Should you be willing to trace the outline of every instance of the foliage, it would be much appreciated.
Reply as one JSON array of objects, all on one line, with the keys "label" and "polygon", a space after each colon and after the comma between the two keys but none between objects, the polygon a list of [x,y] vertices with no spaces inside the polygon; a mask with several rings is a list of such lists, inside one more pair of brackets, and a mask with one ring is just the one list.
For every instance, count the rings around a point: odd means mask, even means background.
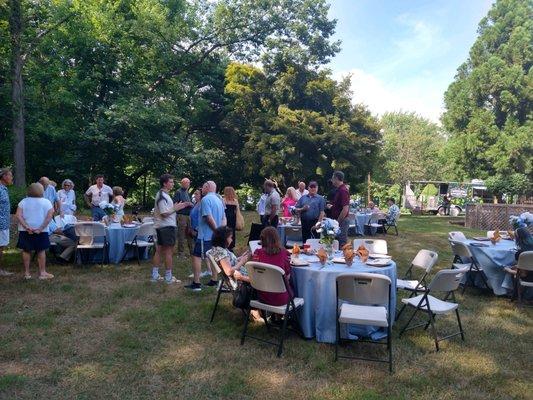
[{"label": "foliage", "polygon": [[421,195],[426,196],[424,197],[429,197],[438,195],[439,192],[436,186],[430,183],[431,184],[427,184],[422,190]]},{"label": "foliage", "polygon": [[10,200],[11,210],[11,214],[15,214],[18,206],[18,203],[27,196],[27,189],[25,188],[21,188],[13,186],[9,186],[8,189],[9,196]]},{"label": "foliage", "polygon": [[[372,181],[370,190],[371,192],[371,197],[374,203],[381,207],[385,207],[388,198],[394,198],[398,206],[401,202],[402,188],[399,184],[388,185]],[[366,198],[366,195],[361,197]]]},{"label": "foliage", "polygon": [[499,174],[489,177],[485,181],[488,190],[498,197],[502,197],[503,194],[507,195],[511,198],[517,195],[531,194],[531,183],[525,175],[516,173],[506,176]]},{"label": "foliage", "polygon": [[239,199],[240,205],[245,210],[250,211],[256,209],[256,205],[260,198],[261,194],[260,190],[256,187],[252,186],[248,184],[243,184],[238,188],[236,189],[236,193]]},{"label": "foliage", "polygon": [[514,0],[498,0],[478,27],[479,37],[471,48],[468,60],[459,67],[454,81],[449,87],[445,95],[446,112],[443,117],[443,123],[450,135],[450,155],[460,177],[488,178],[498,174],[504,176],[514,173],[519,173],[527,176],[530,181],[533,176],[531,157],[533,150],[533,92],[532,88],[533,32],[533,5],[532,1]]}]

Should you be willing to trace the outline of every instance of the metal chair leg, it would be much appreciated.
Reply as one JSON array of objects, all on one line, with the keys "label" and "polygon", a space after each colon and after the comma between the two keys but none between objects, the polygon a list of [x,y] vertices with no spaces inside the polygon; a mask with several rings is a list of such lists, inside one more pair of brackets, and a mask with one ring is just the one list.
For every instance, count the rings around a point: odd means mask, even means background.
[{"label": "metal chair leg", "polygon": [[335,351],[335,361],[338,361],[338,348],[340,340],[340,324],[337,316],[336,327],[336,332]]},{"label": "metal chair leg", "polygon": [[434,318],[433,320],[433,315],[430,311],[429,313],[430,321],[430,325],[431,325],[435,343],[436,349],[438,353],[439,350],[438,335],[436,330]]},{"label": "metal chair leg", "polygon": [[251,313],[251,309],[249,306],[246,311],[245,317],[245,321],[241,337],[241,345],[245,344],[244,343],[248,325],[249,321],[250,311]]},{"label": "metal chair leg", "polygon": [[219,301],[221,294],[222,289],[222,285],[220,285],[217,295],[216,301],[214,306],[210,320],[210,323],[212,323],[214,319],[215,313],[216,312]]},{"label": "metal chair leg", "polygon": [[459,314],[458,309],[457,308],[455,311],[458,323],[462,340],[465,341],[464,331],[463,330],[462,325]]},{"label": "metal chair leg", "polygon": [[283,344],[285,336],[287,324],[289,317],[290,314],[289,307],[287,307],[287,310],[284,316],[283,324],[282,327],[280,335],[280,339],[277,356],[280,357],[283,351]]},{"label": "metal chair leg", "polygon": [[412,315],[406,324],[402,329],[399,334],[399,336],[400,338],[410,324],[414,317],[417,313],[419,311],[418,306],[414,311]]},{"label": "metal chair leg", "polygon": [[393,371],[392,351],[392,331],[390,323],[389,324],[387,328],[387,346],[388,350],[389,368],[389,372],[392,373]]}]

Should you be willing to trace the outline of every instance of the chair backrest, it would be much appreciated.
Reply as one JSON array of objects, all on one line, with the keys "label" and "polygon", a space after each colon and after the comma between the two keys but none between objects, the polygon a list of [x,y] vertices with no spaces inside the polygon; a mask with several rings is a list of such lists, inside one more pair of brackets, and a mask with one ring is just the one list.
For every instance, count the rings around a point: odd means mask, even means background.
[{"label": "chair backrest", "polygon": [[75,216],[71,215],[64,215],[62,219],[61,216],[58,215],[54,217],[54,221],[59,228],[63,228],[65,225],[70,224],[74,224],[77,222],[77,218]]},{"label": "chair backrest", "polygon": [[449,240],[454,241],[466,241],[467,239],[463,232],[457,231],[451,231],[453,232],[449,232],[448,235]]},{"label": "chair backrest", "polygon": [[364,245],[367,250],[371,253],[384,254],[388,254],[387,244],[386,240],[380,239],[354,239],[353,247],[355,251],[360,245]]},{"label": "chair backrest", "polygon": [[472,258],[472,254],[468,246],[464,243],[460,241],[450,241],[451,248],[454,255],[456,256],[463,257]]},{"label": "chair backrest", "polygon": [[252,254],[255,253],[256,250],[262,247],[261,242],[260,240],[253,240],[249,242],[249,244],[250,250]]},{"label": "chair backrest", "polygon": [[[320,243],[320,239],[307,239],[306,244],[310,245],[310,249],[313,250],[317,250],[324,247],[324,245]],[[339,250],[339,242],[338,240],[334,240],[333,245],[334,246],[332,246],[334,250]]]},{"label": "chair backrest", "polygon": [[355,213],[349,213],[347,218],[349,222],[350,225],[355,225],[356,223],[356,217]]},{"label": "chair backrest", "polygon": [[86,222],[78,222],[74,224],[75,235],[79,238],[79,244],[90,245],[94,243],[94,238],[99,237],[106,237],[105,226],[103,223],[90,221],[90,222],[84,221]]},{"label": "chair backrest", "polygon": [[413,267],[424,269],[428,273],[429,273],[438,260],[438,255],[436,252],[424,249],[421,249],[417,254],[411,263]]},{"label": "chair backrest", "polygon": [[254,289],[274,293],[282,293],[286,292],[286,288],[284,280],[284,270],[274,265],[263,263],[250,261],[245,264],[247,270],[251,285]]},{"label": "chair backrest", "polygon": [[380,220],[382,220],[386,219],[386,215],[383,213],[380,212],[376,213],[372,213],[371,215],[368,223],[370,224],[372,223],[376,223]]},{"label": "chair backrest", "polygon": [[487,238],[492,239],[494,236],[495,231],[493,230],[488,230],[486,234]]},{"label": "chair backrest", "polygon": [[223,273],[223,271],[213,257],[211,253],[211,250],[210,250],[206,252],[207,258],[207,262],[211,264],[211,265],[218,274]]},{"label": "chair backrest", "polygon": [[288,226],[284,228],[285,230],[285,234],[286,240],[301,241],[302,239],[302,232],[301,227],[296,226],[294,227],[290,227]]},{"label": "chair backrest", "polygon": [[391,281],[389,277],[381,274],[365,273],[350,273],[338,275],[336,279],[337,285],[337,299],[351,303],[362,305],[382,305],[388,307],[389,301]]},{"label": "chair backrest", "polygon": [[155,234],[154,223],[152,222],[147,222],[142,224],[137,232],[137,236],[154,236]]},{"label": "chair backrest", "polygon": [[143,217],[142,220],[143,225],[145,223],[147,223],[152,222],[152,223],[154,222],[154,218],[152,217]]},{"label": "chair backrest", "polygon": [[248,238],[249,242],[252,241],[258,240],[260,239],[260,235],[263,228],[263,225],[259,223],[252,223],[250,227],[250,232]]},{"label": "chair backrest", "polygon": [[466,267],[461,269],[445,269],[438,271],[428,286],[429,291],[448,292],[453,291],[457,289],[461,281],[462,277],[470,268]]},{"label": "chair backrest", "polygon": [[533,271],[533,251],[525,251],[527,252],[522,252],[519,256],[517,265],[517,269],[529,271]]}]

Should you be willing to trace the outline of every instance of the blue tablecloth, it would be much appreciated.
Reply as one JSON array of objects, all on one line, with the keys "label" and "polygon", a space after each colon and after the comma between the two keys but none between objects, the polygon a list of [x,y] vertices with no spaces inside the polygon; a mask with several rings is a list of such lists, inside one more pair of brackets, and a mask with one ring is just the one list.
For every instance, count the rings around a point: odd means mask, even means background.
[{"label": "blue tablecloth", "polygon": [[[356,258],[351,267],[341,264],[328,265],[322,269],[320,263],[311,263],[310,267],[292,267],[292,278],[296,296],[304,299],[304,305],[300,308],[299,317],[303,334],[307,338],[315,337],[318,342],[334,343],[336,338],[336,278],[339,274],[354,272],[366,272],[382,274],[388,276],[391,280],[391,303],[392,309],[389,314],[390,322],[393,323],[395,314],[396,302],[396,265],[393,261],[389,266],[380,268],[372,267],[362,263]],[[341,324],[341,337],[355,339],[359,336],[370,336],[375,340],[386,337],[386,330],[375,327],[366,327]],[[299,255],[304,259],[308,256]]]},{"label": "blue tablecloth", "polygon": [[368,223],[372,214],[358,213],[355,214],[356,230],[356,234],[359,235],[364,235],[364,225]]},{"label": "blue tablecloth", "polygon": [[[124,227],[119,224],[112,224],[106,228],[106,234],[108,245],[108,249],[109,263],[119,264],[124,255],[125,247],[125,243],[134,239],[139,227],[134,227],[128,228]],[[100,263],[102,259],[102,250],[81,250],[84,251],[84,259],[94,263]],[[148,259],[148,251],[144,248],[140,248],[140,259]],[[126,260],[134,258],[135,254],[134,250],[130,247],[125,258]],[[101,238],[94,241],[97,242],[102,242]],[[82,262],[78,256],[77,263]]]},{"label": "blue tablecloth", "polygon": [[[502,240],[494,245],[490,242],[480,242],[473,240],[467,240],[466,242],[469,246],[471,253],[482,268],[489,284],[495,295],[503,295],[510,294],[513,288],[513,284],[511,276],[505,272],[504,267],[516,264],[515,258],[516,248],[515,242],[510,240]],[[482,282],[478,278],[474,284],[482,286]],[[466,275],[462,280],[466,282]],[[482,243],[481,247],[475,245]]]}]

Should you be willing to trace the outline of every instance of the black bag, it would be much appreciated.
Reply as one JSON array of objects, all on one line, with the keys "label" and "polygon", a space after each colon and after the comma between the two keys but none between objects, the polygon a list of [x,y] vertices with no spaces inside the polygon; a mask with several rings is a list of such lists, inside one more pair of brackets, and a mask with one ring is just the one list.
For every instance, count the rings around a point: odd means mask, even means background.
[{"label": "black bag", "polygon": [[253,289],[250,284],[246,283],[241,283],[233,293],[233,303],[232,301],[234,307],[243,309],[247,309],[249,305],[253,295]]}]

